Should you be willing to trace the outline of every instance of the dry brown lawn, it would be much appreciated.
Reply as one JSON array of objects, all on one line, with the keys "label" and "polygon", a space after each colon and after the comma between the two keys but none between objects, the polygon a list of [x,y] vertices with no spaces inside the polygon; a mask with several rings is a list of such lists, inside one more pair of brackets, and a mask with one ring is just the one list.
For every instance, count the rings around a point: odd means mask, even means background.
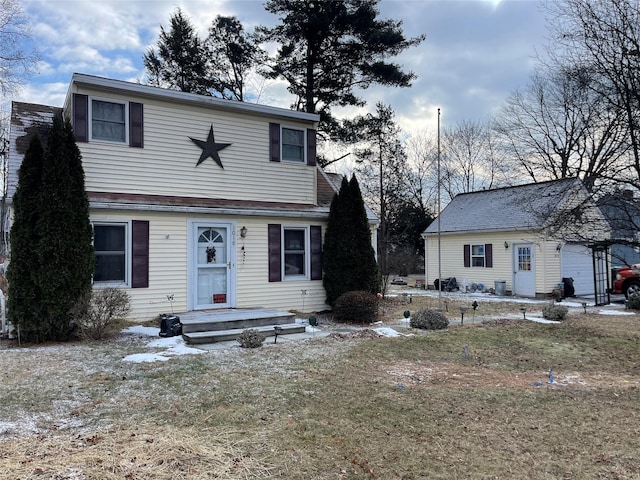
[{"label": "dry brown lawn", "polygon": [[[463,326],[395,338],[378,337],[370,332],[271,344],[252,350],[234,348],[172,358],[168,363],[124,363],[125,355],[149,351],[148,338],[123,334],[108,341],[21,347],[5,342],[0,345],[0,479],[375,479],[640,479],[640,318],[636,315],[611,316],[573,310],[565,323],[552,325],[521,321],[517,302],[481,302],[472,325],[469,312]],[[387,321],[401,317],[407,305],[397,298],[386,303],[381,313]],[[413,297],[410,310],[431,306],[438,299]],[[459,318],[459,304],[468,303],[468,299],[452,299],[448,305],[451,317]],[[555,382],[548,383],[551,368]]]}]

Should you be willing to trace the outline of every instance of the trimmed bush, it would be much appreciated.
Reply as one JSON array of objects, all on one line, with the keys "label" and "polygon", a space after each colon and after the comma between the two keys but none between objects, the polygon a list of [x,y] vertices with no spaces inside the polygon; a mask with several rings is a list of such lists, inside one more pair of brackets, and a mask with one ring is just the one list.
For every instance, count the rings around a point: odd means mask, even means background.
[{"label": "trimmed bush", "polygon": [[246,348],[256,348],[261,347],[266,337],[261,333],[257,330],[253,329],[246,329],[238,336],[237,340],[241,347]]},{"label": "trimmed bush", "polygon": [[568,308],[564,306],[560,305],[556,303],[549,303],[543,307],[542,312],[544,318],[550,320],[561,321],[565,319],[568,312]]},{"label": "trimmed bush", "polygon": [[369,323],[376,318],[378,300],[375,294],[364,291],[351,291],[343,294],[336,300],[333,312],[336,318],[341,321],[355,323]]},{"label": "trimmed bush", "polygon": [[449,322],[445,315],[440,311],[432,309],[424,309],[415,313],[410,320],[410,326],[414,328],[430,330],[434,330],[447,329]]},{"label": "trimmed bush", "polygon": [[78,332],[81,337],[97,340],[103,338],[117,330],[119,322],[125,319],[130,311],[130,297],[127,291],[115,288],[105,288],[96,290],[82,297],[72,310],[71,315]]},{"label": "trimmed bush", "polygon": [[640,294],[636,293],[629,295],[627,305],[629,309],[638,310],[640,310]]}]

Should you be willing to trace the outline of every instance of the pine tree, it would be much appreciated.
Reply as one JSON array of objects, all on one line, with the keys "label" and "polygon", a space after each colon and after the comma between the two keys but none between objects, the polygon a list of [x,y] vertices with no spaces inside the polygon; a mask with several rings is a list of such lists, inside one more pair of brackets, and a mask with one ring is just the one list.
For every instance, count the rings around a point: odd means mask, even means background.
[{"label": "pine tree", "polygon": [[384,85],[388,87],[408,87],[416,77],[414,73],[404,71],[401,65],[391,60],[408,48],[421,44],[425,37],[406,38],[402,30],[402,22],[379,17],[378,0],[309,1],[305,0],[268,0],[265,4],[265,10],[278,16],[279,23],[272,28],[262,27],[257,28],[263,42],[274,42],[279,45],[276,54],[271,60],[265,75],[274,79],[283,79],[289,84],[288,89],[296,98],[293,108],[311,113],[318,113],[321,117],[319,130],[324,135],[340,135],[338,120],[331,115],[331,108],[345,106],[364,106],[366,102],[357,93],[374,85]]},{"label": "pine tree", "polygon": [[144,55],[143,60],[150,84],[191,93],[209,95],[209,82],[206,77],[207,71],[206,49],[189,18],[187,18],[178,7],[170,19],[170,28],[168,32],[162,26],[157,45],[158,54],[152,47]]},{"label": "pine tree", "polygon": [[38,222],[39,239],[36,249],[40,264],[37,280],[40,292],[44,321],[48,323],[48,340],[67,340],[74,334],[69,313],[79,300],[91,291],[91,281],[94,265],[94,257],[91,225],[89,219],[89,203],[84,187],[84,175],[80,152],[76,144],[70,121],[55,117],[48,139],[47,149],[44,159],[39,201],[40,211]]},{"label": "pine tree", "polygon": [[8,285],[8,317],[13,326],[17,328],[21,340],[29,342],[43,342],[47,337],[47,325],[42,322],[42,313],[39,302],[40,297],[37,279],[40,263],[36,250],[39,238],[38,226],[40,213],[39,195],[41,184],[44,152],[40,138],[35,134],[31,140],[18,173],[18,184],[13,199],[13,219],[10,232],[11,252],[10,262],[7,273]]},{"label": "pine tree", "polygon": [[339,296],[349,291],[363,290],[373,293],[377,292],[380,284],[378,270],[374,250],[371,243],[371,234],[364,203],[355,174],[350,180],[343,179],[339,193],[335,195],[330,208],[329,220],[325,234],[323,249],[323,264],[324,272],[323,283],[327,296],[326,302],[332,306]]}]

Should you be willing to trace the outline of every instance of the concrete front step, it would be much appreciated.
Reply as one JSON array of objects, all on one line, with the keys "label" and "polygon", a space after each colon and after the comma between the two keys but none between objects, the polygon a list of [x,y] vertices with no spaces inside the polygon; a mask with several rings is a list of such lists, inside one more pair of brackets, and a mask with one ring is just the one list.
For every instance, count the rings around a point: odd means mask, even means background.
[{"label": "concrete front step", "polygon": [[183,334],[189,333],[234,330],[241,330],[252,328],[256,328],[265,326],[273,329],[273,325],[293,324],[295,319],[295,315],[289,312],[270,309],[257,308],[253,309],[239,309],[204,311],[195,311],[179,314]]},{"label": "concrete front step", "polygon": [[[225,330],[205,331],[189,332],[185,334],[183,325],[183,339],[189,344],[202,344],[236,340],[241,333],[248,328],[234,328]],[[278,335],[282,335],[305,332],[305,324],[289,323],[288,324],[268,325],[249,327],[261,333],[266,336],[274,336],[276,333],[276,325],[279,329]]]}]

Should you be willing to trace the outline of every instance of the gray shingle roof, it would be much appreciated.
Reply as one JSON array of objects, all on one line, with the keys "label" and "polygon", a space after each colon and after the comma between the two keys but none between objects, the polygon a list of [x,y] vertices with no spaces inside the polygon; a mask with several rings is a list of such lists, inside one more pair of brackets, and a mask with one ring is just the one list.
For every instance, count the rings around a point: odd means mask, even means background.
[{"label": "gray shingle roof", "polygon": [[[559,180],[459,194],[444,208],[440,215],[440,231],[449,233],[483,231],[537,230],[545,227],[558,206],[566,203],[571,195],[584,188],[577,177]],[[424,233],[437,233],[438,229],[437,221],[433,221]]]}]

